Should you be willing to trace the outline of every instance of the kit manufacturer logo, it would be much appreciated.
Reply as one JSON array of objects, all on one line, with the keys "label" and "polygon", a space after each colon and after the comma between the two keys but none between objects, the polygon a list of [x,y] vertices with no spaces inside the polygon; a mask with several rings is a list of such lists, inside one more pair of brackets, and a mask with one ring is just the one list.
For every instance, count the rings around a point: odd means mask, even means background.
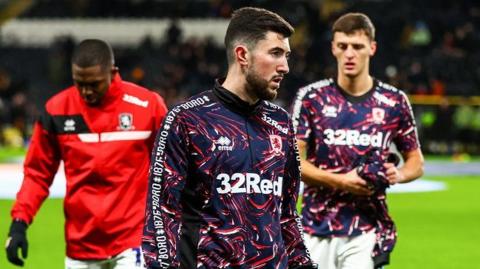
[{"label": "kit manufacturer logo", "polygon": [[233,149],[233,142],[228,137],[224,136],[220,136],[220,138],[216,140],[213,141],[216,149],[222,151],[232,151]]},{"label": "kit manufacturer logo", "polygon": [[333,106],[327,105],[325,107],[324,105],[322,112],[325,117],[337,117],[337,108]]},{"label": "kit manufacturer logo", "polygon": [[64,126],[64,131],[66,132],[70,132],[75,131],[75,126],[76,122],[72,119],[67,119],[66,121],[65,119]]}]

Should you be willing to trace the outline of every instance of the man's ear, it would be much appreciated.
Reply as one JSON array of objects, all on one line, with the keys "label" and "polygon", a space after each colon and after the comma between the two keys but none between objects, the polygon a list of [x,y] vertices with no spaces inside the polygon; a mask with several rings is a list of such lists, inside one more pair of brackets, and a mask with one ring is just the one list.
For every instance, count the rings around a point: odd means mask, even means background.
[{"label": "man's ear", "polygon": [[248,56],[249,52],[245,45],[239,45],[234,48],[234,52],[236,60],[241,66],[248,66],[249,64]]},{"label": "man's ear", "polygon": [[376,41],[372,41],[370,47],[371,47],[370,56],[374,56],[375,52],[376,54],[377,47],[377,43]]},{"label": "man's ear", "polygon": [[111,81],[113,81],[115,77],[115,75],[119,72],[119,68],[116,66],[112,66],[111,73]]}]

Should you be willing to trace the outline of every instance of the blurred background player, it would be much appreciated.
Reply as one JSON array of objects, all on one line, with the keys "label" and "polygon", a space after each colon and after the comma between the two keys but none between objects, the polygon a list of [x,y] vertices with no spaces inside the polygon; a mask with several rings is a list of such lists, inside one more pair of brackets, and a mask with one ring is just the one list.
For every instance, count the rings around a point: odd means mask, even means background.
[{"label": "blurred background player", "polygon": [[281,82],[289,70],[287,59],[290,53],[289,37],[293,32],[292,26],[277,14],[264,9],[247,7],[236,10],[233,14],[226,33],[225,42],[229,66],[226,78],[217,80],[213,89],[194,96],[170,110],[157,138],[154,161],[151,166],[150,187],[147,200],[146,224],[144,232],[143,246],[147,267],[154,268],[313,268],[310,258],[303,243],[300,219],[295,211],[300,179],[299,164],[292,124],[287,112],[269,101],[275,98]]},{"label": "blurred background player", "polygon": [[[302,168],[302,177],[306,185],[302,212],[306,235],[306,244],[311,252],[313,260],[318,263],[320,268],[327,269],[343,268],[369,269],[387,264],[396,239],[396,230],[387,210],[385,189],[392,184],[409,182],[421,176],[423,172],[423,157],[417,136],[415,122],[408,99],[403,92],[372,77],[369,71],[370,59],[375,53],[377,45],[375,41],[375,29],[369,18],[362,13],[348,13],[336,20],[332,27],[333,39],[330,49],[337,61],[337,78],[321,80],[300,89],[294,107],[294,123],[296,127]],[[403,155],[404,163],[402,167],[397,168],[386,160],[392,141]]]},{"label": "blurred background player", "polygon": [[49,188],[61,161],[63,161],[67,183],[67,192],[64,200],[66,252],[65,267],[69,269],[78,268],[143,268],[140,248],[145,206],[144,202],[147,189],[147,174],[155,135],[166,113],[166,106],[159,95],[139,86],[122,80],[114,63],[114,56],[110,45],[101,40],[91,39],[82,41],[75,49],[71,61],[72,74],[74,85],[50,98],[45,106],[45,112],[35,125],[30,146],[24,164],[24,179],[11,213],[13,219],[7,241],[7,258],[12,263],[23,267],[24,261],[18,257],[20,248],[24,259],[28,249],[26,231],[42,203],[49,194]]}]

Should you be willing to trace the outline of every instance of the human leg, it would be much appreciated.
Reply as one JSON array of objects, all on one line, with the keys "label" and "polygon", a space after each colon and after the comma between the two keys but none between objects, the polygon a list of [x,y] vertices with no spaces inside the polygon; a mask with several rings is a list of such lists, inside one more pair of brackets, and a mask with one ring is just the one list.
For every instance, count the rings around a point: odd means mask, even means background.
[{"label": "human leg", "polygon": [[133,248],[128,249],[116,256],[113,260],[115,261],[115,266],[114,264],[113,269],[135,269],[144,268],[144,261],[140,246],[139,247]]},{"label": "human leg", "polygon": [[317,264],[318,268],[327,269],[337,269],[337,260],[336,256],[338,245],[341,244],[341,239],[337,238],[324,238],[316,236],[305,234],[305,244],[310,253],[313,262]]},{"label": "human leg", "polygon": [[375,232],[376,231],[373,230],[361,235],[353,237],[349,237],[343,245],[339,247],[338,252],[338,269],[373,269],[374,266],[372,257],[372,253],[375,243],[376,237]]}]

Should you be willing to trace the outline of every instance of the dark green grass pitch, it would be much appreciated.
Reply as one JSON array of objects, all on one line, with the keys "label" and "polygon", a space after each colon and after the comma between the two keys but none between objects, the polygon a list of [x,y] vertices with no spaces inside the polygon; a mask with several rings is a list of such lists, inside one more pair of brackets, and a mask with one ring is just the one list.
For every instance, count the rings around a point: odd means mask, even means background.
[{"label": "dark green grass pitch", "polygon": [[2,247],[0,251],[0,269],[17,269],[21,268],[30,269],[64,269],[65,247],[63,232],[64,219],[63,216],[63,199],[47,199],[43,205],[34,221],[27,231],[27,236],[29,243],[28,257],[24,267],[18,267],[9,263],[6,257],[4,246],[11,220],[10,215],[10,211],[13,201],[9,200],[0,200],[0,243]]},{"label": "dark green grass pitch", "polygon": [[387,268],[392,269],[412,269],[425,268],[464,269],[479,268],[478,261],[480,254],[480,176],[446,176],[444,177],[429,177],[427,178],[446,182],[448,187],[446,191],[423,193],[404,193],[392,194],[388,196],[391,215],[396,222],[399,236],[396,247],[391,258],[392,265]]},{"label": "dark green grass pitch", "polygon": [[446,176],[442,177],[426,176],[425,179],[446,182],[447,190],[435,192],[405,193],[396,193],[388,194],[388,202],[391,215],[396,223],[399,236],[397,243],[391,258],[391,265],[385,269],[465,269],[478,268],[478,261],[480,250],[480,205],[480,176]]},{"label": "dark green grass pitch", "polygon": [[[480,236],[480,176],[449,176],[447,177],[428,177],[426,178],[445,182],[449,188],[445,191],[424,193],[403,193],[389,194],[389,202],[391,213],[397,224],[399,235],[398,242],[391,259],[392,265],[387,269],[469,269],[478,267]],[[30,247],[25,269],[64,269],[63,214],[61,199],[50,199],[45,202],[33,224],[28,231]],[[9,213],[12,201],[0,200],[0,239],[2,246],[5,241],[10,222]],[[0,252],[0,269],[18,269],[7,262],[4,248]]]}]

